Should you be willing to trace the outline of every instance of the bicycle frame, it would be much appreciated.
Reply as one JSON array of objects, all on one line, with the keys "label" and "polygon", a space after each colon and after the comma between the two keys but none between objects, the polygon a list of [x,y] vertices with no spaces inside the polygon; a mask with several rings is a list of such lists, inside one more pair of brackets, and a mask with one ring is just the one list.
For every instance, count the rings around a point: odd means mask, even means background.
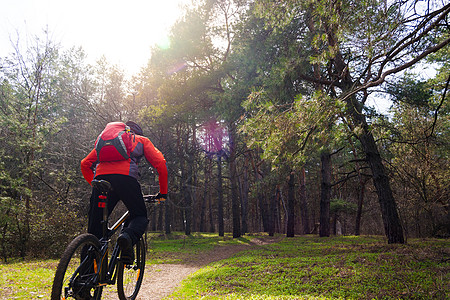
[{"label": "bicycle frame", "polygon": [[101,254],[101,261],[99,273],[100,279],[99,285],[104,285],[115,284],[116,280],[116,275],[115,270],[117,266],[120,249],[116,243],[112,252],[111,258],[108,263],[109,253],[109,243],[113,235],[120,229],[122,229],[126,220],[129,216],[129,212],[127,211],[114,223],[112,227],[108,227],[108,202],[107,196],[108,190],[103,190],[99,189],[100,193],[99,197],[98,206],[103,209],[103,214],[102,227],[103,235],[100,240],[101,248],[100,250]]},{"label": "bicycle frame", "polygon": [[[92,183],[95,188],[99,191],[99,196],[98,207],[103,209],[102,232],[102,237],[100,240],[101,247],[100,251],[101,255],[101,261],[99,273],[100,279],[99,284],[104,285],[115,284],[117,275],[115,271],[118,263],[118,259],[120,250],[118,244],[115,244],[112,254],[111,259],[108,264],[109,244],[111,238],[118,230],[123,228],[125,222],[129,216],[129,211],[127,211],[110,227],[108,227],[108,192],[110,191],[111,187],[109,182],[101,180],[97,181],[95,179]],[[153,194],[144,196],[146,203],[159,203]]]}]

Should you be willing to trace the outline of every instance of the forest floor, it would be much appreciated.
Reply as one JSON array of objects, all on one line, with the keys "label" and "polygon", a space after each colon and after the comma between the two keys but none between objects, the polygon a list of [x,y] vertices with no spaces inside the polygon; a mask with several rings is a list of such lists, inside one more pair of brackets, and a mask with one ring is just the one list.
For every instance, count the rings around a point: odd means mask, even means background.
[{"label": "forest floor", "polygon": [[[147,265],[142,286],[138,295],[137,300],[146,300],[151,299],[153,300],[162,299],[173,293],[180,285],[183,279],[187,278],[191,274],[213,262],[228,258],[239,252],[259,247],[279,241],[283,237],[271,237],[265,236],[263,237],[254,238],[247,244],[237,244],[222,246],[217,246],[212,250],[198,254],[189,255],[183,259],[183,262],[177,263],[166,263]],[[104,289],[102,299],[111,300],[117,299],[116,286],[109,286]]]},{"label": "forest floor", "polygon": [[[407,244],[387,244],[383,236],[343,236],[324,238],[312,235],[289,238],[279,235],[270,238],[265,234],[254,234],[235,239],[229,234],[220,237],[213,233],[197,233],[187,236],[182,233],[163,234],[152,233],[148,235],[148,247],[144,280],[137,299],[143,300],[156,299],[271,299],[449,299],[450,291],[450,239],[409,239]],[[32,300],[49,299],[54,274],[58,260],[21,260],[0,264],[0,299]],[[102,299],[117,299],[116,286],[106,286]]]},{"label": "forest floor", "polygon": [[[343,236],[324,238],[313,236],[305,236],[292,238],[260,236],[248,236],[235,240],[229,237],[219,241],[206,251],[204,247],[200,247],[202,255],[195,255],[195,247],[212,238],[196,237],[178,241],[178,248],[183,240],[183,249],[189,252],[173,252],[176,257],[180,257],[184,263],[180,265],[158,265],[149,267],[150,273],[140,295],[142,299],[292,299],[449,299],[450,254],[449,239],[410,239],[407,244],[387,244],[383,237],[375,236],[356,237],[352,236]],[[167,255],[167,251],[160,254]],[[223,245],[230,242],[234,244]]]}]

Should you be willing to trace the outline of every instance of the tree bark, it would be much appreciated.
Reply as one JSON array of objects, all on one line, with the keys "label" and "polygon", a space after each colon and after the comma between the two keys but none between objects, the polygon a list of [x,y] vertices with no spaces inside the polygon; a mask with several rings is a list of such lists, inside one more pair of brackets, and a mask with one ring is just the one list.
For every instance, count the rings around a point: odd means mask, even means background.
[{"label": "tree bark", "polygon": [[275,230],[276,210],[276,203],[279,191],[279,187],[277,185],[275,192],[271,198],[269,208],[270,206],[270,211],[268,221],[269,224],[268,229],[269,236],[274,236]]},{"label": "tree bark", "polygon": [[306,191],[306,178],[305,169],[306,168],[302,167],[299,174],[299,181],[300,185],[299,189],[300,205],[300,210],[302,226],[302,234],[307,234],[311,232],[309,224],[307,200]]},{"label": "tree bark", "polygon": [[192,216],[192,197],[191,193],[192,179],[192,168],[191,161],[188,161],[187,172],[185,181],[182,186],[182,192],[184,199],[183,204],[185,227],[185,232],[186,236],[191,234]]},{"label": "tree bark", "polygon": [[371,133],[367,132],[361,138],[361,142],[365,149],[366,155],[373,174],[373,179],[381,209],[382,217],[385,229],[385,233],[388,239],[388,243],[404,243],[403,229],[402,228],[396,205],[392,192],[388,176],[387,175],[374,139]]},{"label": "tree bark", "polygon": [[171,216],[172,218],[171,211],[171,207],[168,202],[169,201],[164,201],[165,211],[165,232],[166,234],[170,234],[171,232]]},{"label": "tree bark", "polygon": [[222,174],[222,159],[221,155],[218,155],[217,167],[218,167],[217,171],[218,183],[217,189],[218,195],[217,197],[218,201],[218,226],[219,236],[224,236],[224,222],[223,199],[223,195]]},{"label": "tree bark", "polygon": [[158,230],[162,231],[163,229],[163,221],[164,217],[163,219],[164,208],[161,204],[159,207],[158,220],[157,230]]},{"label": "tree bark", "polygon": [[261,217],[261,222],[263,227],[263,231],[266,232],[270,231],[269,230],[269,220],[267,202],[264,193],[260,192],[261,193],[258,193],[260,215]]},{"label": "tree bark", "polygon": [[[210,190],[206,192],[205,197],[207,198],[209,214],[208,213],[209,225],[209,232],[213,233],[214,231],[215,233],[214,219],[214,215],[212,199]],[[208,159],[206,168],[205,173],[208,178],[211,179],[212,177],[213,162],[212,159]],[[207,181],[210,182],[210,180]],[[205,188],[207,188],[206,185]]]},{"label": "tree bark", "polygon": [[184,139],[184,152],[186,155],[186,159],[182,161],[181,168],[181,188],[183,200],[182,199],[183,206],[182,210],[183,222],[183,227],[186,235],[190,235],[191,231],[192,213],[191,207],[192,205],[191,189],[192,185],[192,168],[193,160],[192,155],[189,150],[189,143],[187,135]]},{"label": "tree bark", "polygon": [[248,232],[247,218],[248,214],[248,200],[249,188],[248,167],[248,163],[246,158],[245,163],[245,165],[243,171],[242,187],[241,192],[241,225],[242,223],[241,233],[244,234]]},{"label": "tree bark", "polygon": [[[268,232],[268,219],[267,212],[268,210],[264,194],[260,187],[258,191],[257,197],[258,201],[257,203],[258,207],[260,213],[255,215],[255,217],[259,217],[262,219],[257,219],[259,229],[262,223],[262,231],[264,232]],[[257,184],[261,182],[263,178],[262,174],[259,170],[254,159],[253,155],[250,154],[251,161],[255,176]]]},{"label": "tree bark", "polygon": [[288,185],[288,212],[287,221],[286,236],[289,237],[294,237],[295,233],[295,228],[294,230],[295,224],[295,177],[294,172],[291,172],[289,176]]},{"label": "tree bark", "polygon": [[233,232],[233,238],[237,238],[241,236],[240,221],[240,210],[239,199],[238,182],[236,167],[236,139],[237,139],[235,126],[230,124],[229,128],[230,148],[229,167],[230,171],[231,191],[232,210]]},{"label": "tree bark", "polygon": [[206,232],[206,225],[205,227],[206,219],[206,209],[208,193],[208,189],[210,176],[208,165],[209,160],[205,160],[204,172],[205,176],[204,183],[203,195],[202,199],[201,208],[200,218],[199,229],[200,232]]},{"label": "tree bark", "polygon": [[213,207],[212,200],[210,194],[208,194],[209,212],[209,232],[211,233],[215,232],[214,220]]},{"label": "tree bark", "polygon": [[182,190],[184,190],[183,194],[184,196],[184,206],[183,210],[184,210],[185,231],[185,235],[190,235],[191,233],[192,212],[191,207],[192,203],[191,198],[191,193],[189,183],[188,183],[183,186]]},{"label": "tree bark", "polygon": [[330,209],[331,187],[331,155],[328,150],[324,150],[321,154],[321,175],[322,179],[321,186],[320,211],[320,218],[319,237],[326,237],[330,236]]},{"label": "tree bark", "polygon": [[372,172],[373,180],[376,190],[381,210],[382,217],[386,235],[388,239],[388,243],[404,243],[403,231],[395,202],[389,180],[374,138],[366,121],[366,117],[362,112],[362,105],[357,101],[355,97],[351,97],[347,104],[347,110],[348,110],[356,128],[362,131],[358,136],[365,153],[367,161]]},{"label": "tree bark", "polygon": [[358,155],[356,147],[355,147],[351,138],[349,138],[349,144],[351,145],[354,159],[355,159],[355,170],[357,174],[359,183],[359,188],[357,191],[357,200],[358,198],[357,211],[355,221],[355,235],[358,236],[360,235],[360,231],[362,214],[364,199],[365,194],[366,184],[368,180],[364,178],[362,172],[361,167],[358,161]]},{"label": "tree bark", "polygon": [[360,231],[362,214],[363,206],[365,191],[365,187],[366,183],[364,180],[360,180],[359,183],[358,197],[358,201],[357,212],[355,220],[355,235],[358,236],[360,235]]},{"label": "tree bark", "polygon": [[151,229],[152,231],[156,231],[157,229],[156,230],[157,226],[156,228],[157,220],[157,211],[155,208],[151,213]]}]

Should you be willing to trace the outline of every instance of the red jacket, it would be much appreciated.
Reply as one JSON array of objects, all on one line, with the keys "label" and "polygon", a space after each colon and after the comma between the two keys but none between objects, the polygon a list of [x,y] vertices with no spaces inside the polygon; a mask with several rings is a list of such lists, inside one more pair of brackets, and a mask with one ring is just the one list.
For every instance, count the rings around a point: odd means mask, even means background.
[{"label": "red jacket", "polygon": [[110,162],[99,162],[97,159],[97,154],[94,148],[81,162],[81,170],[84,177],[89,185],[96,175],[119,174],[132,176],[137,179],[139,179],[138,164],[143,155],[149,163],[157,170],[159,176],[160,194],[167,194],[168,190],[168,173],[165,159],[162,154],[151,142],[148,138],[142,136],[136,135],[134,140],[130,159]]}]

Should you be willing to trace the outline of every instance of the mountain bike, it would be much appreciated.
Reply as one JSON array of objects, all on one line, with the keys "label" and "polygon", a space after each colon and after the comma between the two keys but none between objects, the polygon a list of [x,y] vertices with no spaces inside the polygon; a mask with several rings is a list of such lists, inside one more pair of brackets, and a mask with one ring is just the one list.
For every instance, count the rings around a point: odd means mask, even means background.
[{"label": "mountain bike", "polygon": [[[134,300],[138,294],[143,278],[145,266],[146,244],[142,237],[133,247],[134,257],[134,262],[121,261],[119,244],[110,242],[115,233],[122,230],[129,215],[128,211],[124,214],[109,228],[108,223],[108,193],[111,189],[110,182],[103,180],[92,180],[92,186],[99,191],[98,206],[103,209],[102,236],[100,240],[94,235],[87,233],[82,234],[75,238],[66,248],[58,264],[53,283],[51,296],[51,300],[71,299],[82,300],[99,300],[104,286],[117,284],[117,291],[120,300]],[[156,204],[160,202],[156,199],[156,195],[145,195],[144,199],[146,203]],[[114,246],[110,255],[110,244]]]}]

